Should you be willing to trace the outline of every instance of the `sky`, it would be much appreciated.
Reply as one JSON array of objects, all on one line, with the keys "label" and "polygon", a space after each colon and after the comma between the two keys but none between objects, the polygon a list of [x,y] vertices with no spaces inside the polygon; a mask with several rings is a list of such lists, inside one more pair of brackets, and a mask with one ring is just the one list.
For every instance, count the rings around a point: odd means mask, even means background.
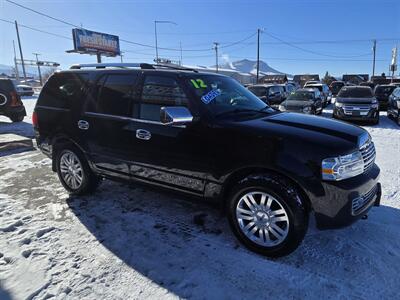
[{"label": "sky", "polygon": [[[124,62],[152,62],[155,56],[154,20],[172,21],[177,24],[158,24],[158,47],[177,49],[177,51],[159,50],[159,57],[180,60],[180,45],[182,45],[182,64],[211,66],[215,64],[214,42],[219,42],[219,63],[236,61],[245,58],[255,60],[257,51],[257,28],[263,29],[260,39],[260,58],[274,68],[280,71],[291,74],[316,73],[323,75],[326,71],[335,76],[347,73],[372,73],[372,40],[377,39],[376,64],[376,74],[388,72],[391,56],[391,49],[400,43],[400,1],[370,0],[322,0],[318,1],[288,0],[265,1],[239,0],[223,1],[225,0],[117,1],[60,0],[34,1],[11,0],[17,3],[73,24],[92,30],[118,35],[121,39],[144,44],[150,47],[140,46],[121,41]],[[89,63],[97,61],[95,56],[65,53],[73,48],[71,26],[45,17],[17,6],[4,0],[0,0],[0,64],[12,65],[14,57],[12,43],[16,38],[15,25],[3,21],[16,21],[21,25],[28,26],[48,33],[39,32],[20,26],[21,43],[25,59],[34,59],[34,52],[42,54],[39,59],[60,62],[63,69],[75,63]],[[121,58],[104,58],[103,62],[119,62]]]}]

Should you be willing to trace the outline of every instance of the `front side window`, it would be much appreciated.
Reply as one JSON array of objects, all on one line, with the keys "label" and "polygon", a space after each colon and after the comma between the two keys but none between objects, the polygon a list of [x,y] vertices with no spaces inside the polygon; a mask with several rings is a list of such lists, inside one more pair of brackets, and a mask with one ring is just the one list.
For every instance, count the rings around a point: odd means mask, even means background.
[{"label": "front side window", "polygon": [[172,106],[188,106],[188,99],[184,92],[178,84],[175,78],[171,77],[163,76],[150,75],[145,77],[140,103],[139,114],[140,119],[156,121],[160,121],[160,111],[161,107]]},{"label": "front side window", "polygon": [[260,86],[253,86],[248,88],[252,93],[259,97],[267,96],[266,95],[266,91],[268,90],[264,87]]},{"label": "front side window", "polygon": [[[129,117],[131,114],[132,90],[136,79],[136,74],[110,74],[105,78],[104,83],[100,86],[99,91],[99,95],[97,101],[97,105],[96,112],[104,114],[119,116],[125,116]],[[101,80],[99,83],[102,84]]]}]

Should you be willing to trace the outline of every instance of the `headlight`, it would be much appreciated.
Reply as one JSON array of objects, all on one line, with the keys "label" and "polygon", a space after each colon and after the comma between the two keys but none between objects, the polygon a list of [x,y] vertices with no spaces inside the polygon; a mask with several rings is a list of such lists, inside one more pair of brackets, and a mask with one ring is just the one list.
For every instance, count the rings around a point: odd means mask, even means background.
[{"label": "headlight", "polygon": [[303,112],[306,113],[310,113],[312,109],[310,108],[312,107],[305,107],[304,109],[303,107]]},{"label": "headlight", "polygon": [[277,108],[281,111],[286,111],[286,109],[283,105],[279,105],[279,108]]},{"label": "headlight", "polygon": [[335,100],[335,106],[338,107],[343,107],[343,103],[341,102],[336,101],[336,98]]},{"label": "headlight", "polygon": [[356,176],[364,172],[364,162],[361,153],[358,151],[348,155],[330,158],[324,159],[322,162],[322,178],[325,180],[339,181],[348,178]]}]

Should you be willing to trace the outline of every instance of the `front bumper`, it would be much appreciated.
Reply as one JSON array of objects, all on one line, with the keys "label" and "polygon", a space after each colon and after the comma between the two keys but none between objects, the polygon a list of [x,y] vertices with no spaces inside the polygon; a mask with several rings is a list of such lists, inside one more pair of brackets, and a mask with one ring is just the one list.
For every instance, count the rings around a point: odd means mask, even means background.
[{"label": "front bumper", "polygon": [[365,121],[371,121],[377,119],[379,116],[379,110],[375,108],[371,108],[366,114],[362,114],[360,111],[357,115],[356,113],[352,114],[346,114],[343,108],[341,107],[337,107],[335,106],[333,110],[333,116],[338,119],[344,120]]},{"label": "front bumper", "polygon": [[366,214],[373,205],[379,206],[381,195],[381,186],[379,182],[379,178],[380,170],[376,163],[372,168],[365,173],[358,176],[341,181],[336,182],[322,181],[322,187],[324,194],[311,200],[315,214],[318,229],[323,229],[338,228],[350,225]]}]

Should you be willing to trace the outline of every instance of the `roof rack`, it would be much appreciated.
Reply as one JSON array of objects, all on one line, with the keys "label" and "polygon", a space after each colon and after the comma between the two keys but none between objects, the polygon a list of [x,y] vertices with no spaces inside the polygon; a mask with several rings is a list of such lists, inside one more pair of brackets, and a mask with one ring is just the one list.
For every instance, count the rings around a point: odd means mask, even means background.
[{"label": "roof rack", "polygon": [[138,63],[94,63],[92,64],[76,64],[71,66],[70,69],[97,68],[95,69],[117,68],[131,68],[150,69],[154,69],[161,68],[177,70],[198,72],[197,70],[180,66],[176,66],[165,64],[160,64]]}]

